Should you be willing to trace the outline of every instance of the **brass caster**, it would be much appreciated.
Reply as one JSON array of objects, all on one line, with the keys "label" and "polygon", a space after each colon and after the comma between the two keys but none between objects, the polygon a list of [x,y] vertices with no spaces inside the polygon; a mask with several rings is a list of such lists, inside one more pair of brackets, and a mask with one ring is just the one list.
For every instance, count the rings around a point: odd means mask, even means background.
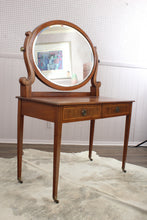
[{"label": "brass caster", "polygon": [[55,199],[54,200],[54,201],[57,205],[59,202],[59,200]]},{"label": "brass caster", "polygon": [[20,179],[18,179],[18,182],[22,184],[24,182]]},{"label": "brass caster", "polygon": [[123,168],[122,169],[122,170],[125,174],[127,171]]}]

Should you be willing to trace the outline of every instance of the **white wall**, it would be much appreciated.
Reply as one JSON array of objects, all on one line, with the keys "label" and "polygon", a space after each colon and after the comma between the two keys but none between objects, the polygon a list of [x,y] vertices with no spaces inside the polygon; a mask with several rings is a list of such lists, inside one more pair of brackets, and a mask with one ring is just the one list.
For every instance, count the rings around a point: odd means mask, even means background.
[{"label": "white wall", "polygon": [[[38,25],[49,20],[60,19],[72,22],[81,27],[89,36],[93,43],[97,48],[101,63],[99,67],[98,79],[103,83],[99,93],[103,96],[117,97],[128,99],[133,99],[136,101],[133,106],[133,111],[130,138],[130,143],[137,143],[147,139],[147,45],[146,41],[147,37],[147,0],[62,0],[63,1],[56,0],[52,1],[46,0],[17,0],[13,1],[9,0],[0,0],[0,70],[0,142],[16,142],[17,118],[17,101],[14,96],[19,95],[19,77],[27,75],[22,55],[19,51],[20,46],[22,46],[24,41],[26,31],[31,31]],[[118,144],[123,142],[123,136],[125,117],[98,120],[96,121],[95,140],[95,144]],[[26,117],[25,122],[24,138],[25,142],[52,143],[53,135],[53,128],[47,128],[47,122],[31,118]],[[71,123],[63,125],[62,143],[76,143],[87,144],[89,133],[89,122],[84,122]],[[32,87],[36,90],[51,90],[36,80],[35,85]],[[82,89],[88,91],[88,85]]]}]

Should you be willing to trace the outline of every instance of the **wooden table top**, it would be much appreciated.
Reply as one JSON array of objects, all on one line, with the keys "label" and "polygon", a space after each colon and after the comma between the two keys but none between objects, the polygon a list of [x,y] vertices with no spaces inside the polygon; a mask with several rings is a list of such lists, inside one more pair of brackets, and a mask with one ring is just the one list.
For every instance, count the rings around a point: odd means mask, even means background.
[{"label": "wooden table top", "polygon": [[33,97],[25,98],[27,97],[22,97],[18,96],[20,97],[16,97],[25,101],[29,101],[39,103],[49,104],[54,105],[61,105],[59,106],[66,105],[71,105],[88,104],[86,105],[94,104],[111,103],[111,104],[116,103],[135,102],[132,100],[127,100],[114,98],[102,97],[101,96],[97,97],[93,96],[79,97],[46,97]]}]

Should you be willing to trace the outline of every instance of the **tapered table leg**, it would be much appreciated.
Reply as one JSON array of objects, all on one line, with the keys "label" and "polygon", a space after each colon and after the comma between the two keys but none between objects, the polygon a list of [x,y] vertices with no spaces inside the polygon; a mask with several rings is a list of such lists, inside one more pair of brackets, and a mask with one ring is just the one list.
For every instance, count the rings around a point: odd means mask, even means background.
[{"label": "tapered table leg", "polygon": [[21,175],[22,167],[22,152],[23,136],[23,131],[24,115],[23,116],[21,112],[22,112],[21,105],[21,100],[18,100],[18,110],[17,125],[17,178],[20,183],[22,183]]},{"label": "tapered table leg", "polygon": [[62,123],[60,122],[55,122],[54,133],[54,150],[53,167],[53,198],[56,203],[59,203],[59,200],[57,199],[58,187],[59,171],[60,157],[60,153],[61,139],[62,127]]},{"label": "tapered table leg", "polygon": [[90,123],[90,135],[89,148],[89,158],[92,162],[92,153],[93,145],[94,131],[95,124],[95,120],[91,120]]},{"label": "tapered table leg", "polygon": [[130,125],[131,119],[131,114],[127,115],[126,118],[125,130],[124,143],[123,153],[122,164],[122,168],[123,172],[126,172],[125,167],[125,166],[127,155],[128,142],[129,138]]}]

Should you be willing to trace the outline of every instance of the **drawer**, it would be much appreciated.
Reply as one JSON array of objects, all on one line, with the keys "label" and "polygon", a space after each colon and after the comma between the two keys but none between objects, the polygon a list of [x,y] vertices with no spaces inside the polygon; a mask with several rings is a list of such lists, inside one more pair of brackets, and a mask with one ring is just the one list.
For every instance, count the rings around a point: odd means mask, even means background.
[{"label": "drawer", "polygon": [[90,119],[99,118],[101,117],[101,106],[99,105],[89,105],[91,106],[85,105],[81,105],[83,106],[65,107],[63,110],[63,120],[66,121],[74,121]]},{"label": "drawer", "polygon": [[120,103],[116,104],[117,103],[113,104],[103,104],[102,107],[102,117],[109,117],[123,115],[129,114],[130,110],[130,104],[128,103]]}]

